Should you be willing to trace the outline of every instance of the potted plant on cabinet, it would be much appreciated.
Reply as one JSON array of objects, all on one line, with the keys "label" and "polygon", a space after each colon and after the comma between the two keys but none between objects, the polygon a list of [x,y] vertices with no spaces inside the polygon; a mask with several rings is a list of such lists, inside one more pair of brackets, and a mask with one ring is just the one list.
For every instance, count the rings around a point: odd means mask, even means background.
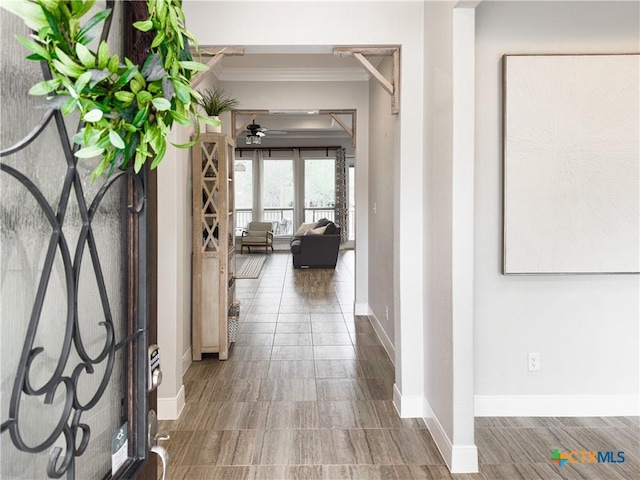
[{"label": "potted plant on cabinet", "polygon": [[217,87],[213,89],[207,89],[197,92],[201,95],[202,99],[198,102],[209,117],[218,123],[217,127],[210,122],[206,125],[206,130],[209,132],[221,133],[221,123],[219,119],[219,115],[236,107],[239,103],[237,99],[233,98],[221,87]]}]

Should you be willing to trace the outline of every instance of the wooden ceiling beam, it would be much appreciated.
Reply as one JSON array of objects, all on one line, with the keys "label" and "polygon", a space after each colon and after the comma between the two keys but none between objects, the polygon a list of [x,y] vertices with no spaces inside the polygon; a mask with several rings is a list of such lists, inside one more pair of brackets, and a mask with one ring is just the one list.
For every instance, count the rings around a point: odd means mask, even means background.
[{"label": "wooden ceiling beam", "polygon": [[214,56],[223,53],[227,56],[244,56],[244,47],[225,46],[225,47],[218,46],[204,45],[199,45],[199,48],[196,50],[193,46],[190,50],[193,57],[198,56],[204,57],[205,56]]},{"label": "wooden ceiling beam", "polygon": [[397,51],[399,47],[377,47],[373,46],[371,47],[335,47],[333,50],[333,54],[339,56],[349,56],[358,53],[370,56],[391,56],[396,49]]}]

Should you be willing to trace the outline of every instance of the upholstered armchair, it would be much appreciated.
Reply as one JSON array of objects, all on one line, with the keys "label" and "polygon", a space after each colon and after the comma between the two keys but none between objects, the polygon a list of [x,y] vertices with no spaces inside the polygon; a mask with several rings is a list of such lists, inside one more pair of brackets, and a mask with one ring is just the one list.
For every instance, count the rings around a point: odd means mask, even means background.
[{"label": "upholstered armchair", "polygon": [[243,230],[241,238],[241,255],[246,246],[251,253],[250,247],[261,247],[265,248],[265,253],[268,253],[269,246],[273,252],[273,234],[272,229],[273,227],[271,222],[249,222],[247,229]]}]

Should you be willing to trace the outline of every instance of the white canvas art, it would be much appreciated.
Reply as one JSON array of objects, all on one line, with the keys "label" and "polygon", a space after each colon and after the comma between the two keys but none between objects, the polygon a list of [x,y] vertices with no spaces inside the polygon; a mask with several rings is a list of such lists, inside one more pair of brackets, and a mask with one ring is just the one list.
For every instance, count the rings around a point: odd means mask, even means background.
[{"label": "white canvas art", "polygon": [[585,273],[638,273],[640,267],[640,55],[506,55],[504,63],[504,274]]}]

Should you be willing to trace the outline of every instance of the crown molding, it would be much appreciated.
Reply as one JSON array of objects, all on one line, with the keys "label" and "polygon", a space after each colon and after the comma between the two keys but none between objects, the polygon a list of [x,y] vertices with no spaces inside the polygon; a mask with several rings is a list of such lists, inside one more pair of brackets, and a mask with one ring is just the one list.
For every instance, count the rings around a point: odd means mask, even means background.
[{"label": "crown molding", "polygon": [[350,68],[223,68],[221,72],[216,75],[220,81],[245,81],[249,82],[254,81],[266,82],[271,81],[276,82],[281,81],[285,82],[298,81],[368,81],[369,77],[363,69],[356,67]]}]

